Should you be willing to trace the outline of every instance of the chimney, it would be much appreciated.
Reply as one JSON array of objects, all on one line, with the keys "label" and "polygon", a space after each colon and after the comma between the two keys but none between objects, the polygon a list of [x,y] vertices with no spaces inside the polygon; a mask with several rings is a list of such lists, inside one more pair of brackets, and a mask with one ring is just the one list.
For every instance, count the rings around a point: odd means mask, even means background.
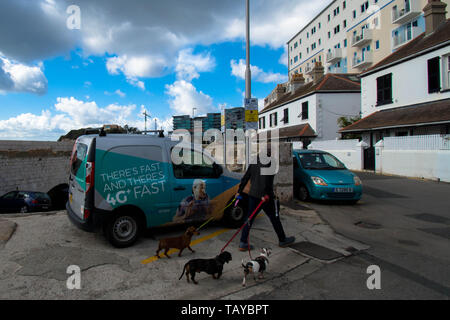
[{"label": "chimney", "polygon": [[265,107],[270,104],[279,99],[282,95],[286,93],[286,88],[284,84],[278,84],[277,86],[267,98],[265,99],[264,103]]},{"label": "chimney", "polygon": [[425,36],[432,34],[442,23],[446,21],[446,8],[447,4],[442,2],[439,0],[428,0],[428,4],[423,8],[426,27]]},{"label": "chimney", "polygon": [[324,67],[323,67],[321,62],[316,62],[314,68],[312,72],[313,80],[314,84],[316,84],[323,78],[324,74]]},{"label": "chimney", "polygon": [[303,74],[293,74],[291,77],[289,89],[289,91],[293,93],[299,88],[305,84],[305,79],[303,76]]}]

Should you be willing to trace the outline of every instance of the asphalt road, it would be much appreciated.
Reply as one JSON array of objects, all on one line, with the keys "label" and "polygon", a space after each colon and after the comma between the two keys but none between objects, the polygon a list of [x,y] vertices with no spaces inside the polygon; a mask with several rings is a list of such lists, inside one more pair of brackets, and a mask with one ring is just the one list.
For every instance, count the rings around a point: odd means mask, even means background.
[{"label": "asphalt road", "polygon": [[[274,290],[250,297],[254,299],[440,299],[450,299],[450,184],[378,175],[370,173],[358,173],[364,183],[364,195],[362,201],[356,205],[346,205],[338,203],[313,202],[306,204],[315,209],[318,213],[337,233],[349,238],[369,245],[370,249],[363,251],[332,264],[328,264],[308,275],[296,275],[296,269],[277,280],[279,284]],[[366,284],[368,277],[367,268],[372,265],[380,266],[381,273],[381,290],[369,290]]]}]

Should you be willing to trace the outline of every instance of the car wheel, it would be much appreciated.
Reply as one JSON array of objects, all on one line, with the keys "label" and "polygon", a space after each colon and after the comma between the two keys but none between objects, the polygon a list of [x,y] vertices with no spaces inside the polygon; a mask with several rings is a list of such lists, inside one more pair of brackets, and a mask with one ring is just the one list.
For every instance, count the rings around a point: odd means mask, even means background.
[{"label": "car wheel", "polygon": [[299,200],[302,201],[306,201],[310,199],[309,192],[306,186],[302,185],[300,186],[299,186],[297,195]]},{"label": "car wheel", "polygon": [[241,227],[244,222],[245,216],[245,210],[239,205],[235,207],[234,206],[229,209],[225,214],[224,219],[225,224],[230,227],[233,228]]},{"label": "car wheel", "polygon": [[20,213],[28,213],[29,211],[29,210],[28,206],[24,205],[26,206],[22,206],[20,209]]},{"label": "car wheel", "polygon": [[105,234],[109,242],[115,247],[120,248],[124,248],[132,246],[138,239],[140,235],[141,227],[139,221],[135,215],[129,214],[118,214],[108,221],[105,230]]}]

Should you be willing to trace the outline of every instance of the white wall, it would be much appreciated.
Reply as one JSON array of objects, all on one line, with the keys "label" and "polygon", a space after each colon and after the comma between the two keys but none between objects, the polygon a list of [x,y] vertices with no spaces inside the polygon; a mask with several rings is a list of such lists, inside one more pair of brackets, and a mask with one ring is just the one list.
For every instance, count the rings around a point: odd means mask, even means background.
[{"label": "white wall", "polygon": [[[389,68],[361,78],[362,92],[362,106],[361,106],[363,118],[377,111],[439,100],[443,99],[450,98],[450,91],[430,94],[428,92],[428,80],[427,61],[432,58],[450,53],[450,44],[446,47]],[[392,73],[392,81],[393,103],[386,105],[377,107],[377,78],[390,73]],[[445,83],[441,79],[441,86]],[[443,69],[441,64],[441,70]]]},{"label": "white wall", "polygon": [[[278,115],[278,123],[277,128],[282,128],[309,123],[318,136],[315,140],[332,140],[337,138],[341,135],[338,134],[339,128],[337,121],[341,116],[357,116],[360,112],[360,93],[318,93],[290,103],[259,115],[259,118],[266,117],[266,129],[260,130],[261,132],[273,129],[275,128],[270,128],[270,115],[276,112]],[[307,101],[309,108],[309,120],[302,120],[299,116],[302,110],[302,104]],[[284,109],[289,108],[289,123],[285,124],[280,121],[284,116]]]},{"label": "white wall", "polygon": [[349,169],[358,171],[363,170],[363,151],[366,144],[360,143],[357,139],[355,140],[339,140],[319,141],[315,141],[311,143],[308,147],[309,150],[318,150],[325,151],[333,155],[337,158]]}]

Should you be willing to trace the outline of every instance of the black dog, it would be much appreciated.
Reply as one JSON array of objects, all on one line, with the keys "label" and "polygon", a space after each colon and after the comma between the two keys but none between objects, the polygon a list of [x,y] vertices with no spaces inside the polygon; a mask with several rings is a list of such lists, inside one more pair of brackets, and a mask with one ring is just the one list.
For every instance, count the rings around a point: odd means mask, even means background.
[{"label": "black dog", "polygon": [[182,274],[179,279],[180,281],[186,271],[187,282],[190,282],[189,275],[190,275],[192,280],[195,284],[199,284],[195,279],[195,273],[205,272],[212,275],[213,279],[219,279],[222,274],[224,264],[232,260],[232,256],[229,252],[225,251],[213,259],[194,259],[185,264]]}]

